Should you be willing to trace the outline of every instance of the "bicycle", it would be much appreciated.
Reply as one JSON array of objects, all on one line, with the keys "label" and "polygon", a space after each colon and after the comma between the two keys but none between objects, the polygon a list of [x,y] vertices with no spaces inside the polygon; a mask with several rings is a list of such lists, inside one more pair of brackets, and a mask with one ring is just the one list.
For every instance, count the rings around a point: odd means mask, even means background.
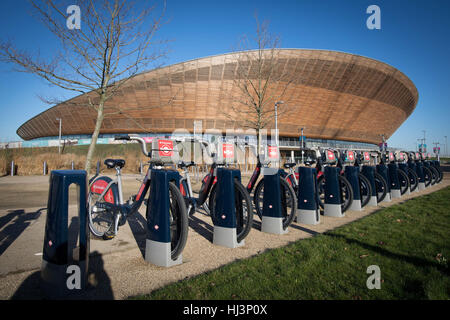
[{"label": "bicycle", "polygon": [[[177,165],[182,171],[182,177],[180,181],[180,187],[189,215],[194,214],[199,207],[202,207],[208,215],[210,215],[212,220],[215,225],[217,224],[215,209],[216,199],[217,168],[225,166],[225,161],[221,161],[221,157],[217,157],[217,153],[211,153],[209,149],[209,143],[205,141],[192,139],[190,140],[200,142],[201,147],[213,161],[209,172],[202,180],[202,185],[198,197],[194,197],[188,168],[197,165],[193,162],[186,163],[182,161]],[[234,182],[236,222],[236,227],[237,241],[240,242],[249,234],[253,223],[253,208],[250,196],[239,180],[235,178]],[[186,140],[177,140],[181,142]]]},{"label": "bicycle", "polygon": [[[382,175],[375,171],[374,173],[376,190],[377,192],[377,203],[379,203],[383,201],[387,195],[388,185],[387,181],[384,179]],[[380,151],[374,150],[369,152],[369,157],[376,160],[374,160],[375,165],[382,164],[384,164],[384,160]]]},{"label": "bicycle", "polygon": [[[125,166],[125,161],[121,159],[107,159],[103,162],[108,168],[116,170],[116,178],[112,179],[106,176],[97,177],[98,173],[90,179],[88,203],[89,227],[93,235],[101,239],[108,240],[113,238],[117,235],[119,227],[125,224],[128,217],[136,213],[139,209],[145,198],[145,194],[152,192],[150,188],[151,170],[164,167],[164,163],[157,161],[151,161],[147,172],[137,193],[125,202],[123,198],[121,169]],[[188,219],[183,197],[180,192],[177,185],[173,181],[169,181],[169,193],[170,205],[169,210],[171,245],[171,255],[172,259],[176,259],[181,253],[186,245],[188,230]],[[146,142],[139,136],[117,136],[114,140],[133,141],[140,142],[142,151],[147,157],[152,158],[152,154],[148,153],[146,147]],[[156,149],[152,148],[152,152],[161,152],[164,156],[169,151],[163,147]],[[159,140],[158,142],[166,143],[166,147],[173,141],[169,140]],[[172,151],[176,152],[172,145]]]},{"label": "bicycle", "polygon": [[[420,181],[421,182],[423,182],[418,173],[417,172],[418,168],[417,170],[416,157],[416,153],[411,151],[409,152],[407,152],[407,162],[409,170],[408,173],[416,178],[417,182],[417,186],[411,189],[412,191],[416,190],[418,191]],[[412,186],[413,186],[412,182],[411,185]]]},{"label": "bicycle", "polygon": [[414,155],[414,153],[412,153],[404,151],[400,151],[399,153],[400,163],[402,163],[406,164],[406,173],[408,174],[409,182],[409,189],[411,192],[416,190],[419,186],[419,177],[416,172],[417,171],[413,169],[411,165],[411,159],[413,159]]},{"label": "bicycle", "polygon": [[[283,166],[288,170],[288,174],[283,170],[284,174],[283,177],[289,184],[293,189],[296,195],[298,195],[298,191],[299,177],[300,179],[299,173],[294,170],[297,164],[293,162],[289,163],[290,162],[285,162]],[[308,167],[311,167],[317,163],[317,157],[316,150],[310,149],[301,148],[301,152],[303,153],[302,164]]]},{"label": "bicycle", "polygon": [[404,161],[404,157],[403,153],[398,153],[400,154],[396,155],[392,152],[387,152],[386,157],[387,161],[392,164],[395,164],[397,168],[398,177],[400,185],[400,195],[404,195],[409,188],[410,190],[410,179],[408,173],[399,167],[399,163]]},{"label": "bicycle", "polygon": [[431,160],[431,156],[432,155],[428,154],[428,159],[430,159],[430,163],[433,168],[438,172],[438,178],[436,182],[436,183],[440,183],[442,181],[443,177],[443,172],[441,167],[440,166],[440,161],[438,160]]},{"label": "bicycle", "polygon": [[[383,177],[378,173],[374,169],[373,175],[374,173],[374,181],[375,191],[377,203],[383,201],[387,193],[387,183]],[[370,151],[357,151],[355,158],[355,164],[353,165],[360,167],[362,171],[362,165],[366,166],[370,165],[374,157]]]},{"label": "bicycle", "polygon": [[424,164],[424,167],[428,168],[431,171],[432,179],[431,185],[437,184],[440,177],[440,174],[438,170],[432,165],[431,156],[430,154],[422,153],[422,160]]},{"label": "bicycle", "polygon": [[[371,197],[372,191],[372,187],[369,180],[360,172],[358,172],[358,176],[359,186],[361,198],[361,208],[365,207],[369,202]],[[345,166],[350,165],[355,166],[359,168],[359,159],[358,155],[356,151],[346,150],[342,152],[341,156],[338,160],[337,166],[341,168],[341,174],[344,174],[345,170]]]},{"label": "bicycle", "polygon": [[433,176],[431,170],[425,166],[424,159],[423,161],[421,153],[417,152],[415,152],[415,158],[414,158],[416,165],[420,163],[422,165],[423,173],[424,176],[423,181],[418,181],[424,183],[425,187],[427,187],[431,185],[433,180]]},{"label": "bicycle", "polygon": [[416,172],[416,171],[411,168],[410,163],[411,154],[409,152],[401,151],[396,156],[397,161],[400,163],[406,164],[405,169],[407,169],[406,171],[404,170],[406,173],[409,179],[409,183],[410,191],[415,191],[418,187],[419,181],[419,177]]},{"label": "bicycle", "polygon": [[[315,149],[306,150],[306,161],[304,161],[304,165],[311,166],[315,165],[317,171],[318,195],[317,200],[321,209],[324,209],[325,189],[325,177],[323,169],[326,165],[337,166],[337,152],[332,149],[327,149],[323,153],[319,147]],[[341,174],[339,174],[338,179],[340,187],[341,203],[341,211],[344,212],[349,208],[353,200],[353,193],[352,188],[348,180]],[[294,172],[293,168],[295,164],[289,163],[287,165],[288,170],[290,171],[286,178],[294,188],[294,190],[298,188],[298,180],[299,178],[298,173]]]},{"label": "bicycle", "polygon": [[[282,211],[282,226],[285,231],[292,222],[293,222],[296,214],[297,204],[297,194],[294,190],[288,183],[286,173],[281,168],[277,171],[280,175],[280,187]],[[262,220],[263,212],[264,188],[264,177],[256,184],[264,167],[269,168],[269,161],[265,161],[262,163],[259,155],[256,156],[257,164],[246,188],[248,193],[250,194],[255,186],[253,200],[258,217]],[[265,154],[269,155],[268,160],[271,158],[269,154],[274,153],[278,155],[277,147],[268,146]]]}]

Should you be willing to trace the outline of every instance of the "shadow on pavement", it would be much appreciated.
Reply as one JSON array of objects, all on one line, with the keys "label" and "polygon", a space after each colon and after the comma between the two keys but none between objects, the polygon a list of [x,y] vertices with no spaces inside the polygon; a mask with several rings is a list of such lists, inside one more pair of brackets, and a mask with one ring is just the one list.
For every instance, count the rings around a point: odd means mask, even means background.
[{"label": "shadow on pavement", "polygon": [[205,238],[207,240],[211,242],[213,241],[213,226],[198,218],[193,215],[192,214],[189,218],[189,226],[199,234]]},{"label": "shadow on pavement", "polygon": [[109,300],[113,300],[114,296],[111,285],[111,281],[109,277],[104,268],[104,262],[102,256],[99,252],[95,251],[90,254],[89,268],[88,279],[88,286],[84,294],[80,295],[79,299],[92,299]]},{"label": "shadow on pavement", "polygon": [[31,223],[39,218],[42,213],[42,211],[48,208],[42,208],[34,212],[27,212],[23,209],[21,209],[10,211],[4,216],[0,217],[0,255],[2,255],[7,249],[23,232]]},{"label": "shadow on pavement", "polygon": [[[60,298],[59,300],[89,300],[93,299],[100,300],[114,300],[114,295],[111,286],[111,281],[108,275],[104,269],[104,262],[101,254],[96,251],[90,254],[89,263],[88,280],[88,284],[86,289],[79,292],[74,291],[74,293]],[[41,280],[40,271],[36,271],[23,281],[23,282],[11,298],[11,300],[50,300],[41,289]],[[65,283],[60,284],[65,286]]]},{"label": "shadow on pavement", "polygon": [[310,234],[314,236],[315,235],[320,234],[320,232],[315,231],[301,226],[297,224],[295,222],[293,223],[288,227],[292,228],[291,227]]},{"label": "shadow on pavement", "polygon": [[133,235],[143,257],[145,258],[146,237],[147,223],[145,218],[138,212],[135,213],[135,214],[128,217],[127,220]]},{"label": "shadow on pavement", "polygon": [[[253,219],[253,223],[252,227],[259,231],[263,230],[262,229],[262,222],[261,220],[257,220]],[[256,217],[258,216],[256,215],[255,215]]]}]

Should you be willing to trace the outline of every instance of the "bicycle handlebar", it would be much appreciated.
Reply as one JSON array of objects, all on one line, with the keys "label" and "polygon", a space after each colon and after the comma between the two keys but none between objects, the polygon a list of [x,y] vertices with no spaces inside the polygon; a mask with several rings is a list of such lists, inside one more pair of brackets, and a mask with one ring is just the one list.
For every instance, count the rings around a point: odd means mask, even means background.
[{"label": "bicycle handlebar", "polygon": [[133,140],[138,141],[141,145],[141,149],[145,156],[150,157],[152,157],[151,156],[147,150],[146,145],[146,143],[144,139],[140,137],[136,136],[124,135],[120,136],[116,136],[115,135],[114,140],[122,140],[129,141]]},{"label": "bicycle handlebar", "polygon": [[195,138],[179,138],[174,140],[177,142],[199,142],[200,146],[201,146],[202,150],[204,150],[210,158],[214,158],[216,154],[215,153],[210,151],[210,144],[207,140]]},{"label": "bicycle handlebar", "polygon": [[114,140],[130,140],[130,136],[126,135],[122,135],[120,136],[116,136],[115,135]]}]

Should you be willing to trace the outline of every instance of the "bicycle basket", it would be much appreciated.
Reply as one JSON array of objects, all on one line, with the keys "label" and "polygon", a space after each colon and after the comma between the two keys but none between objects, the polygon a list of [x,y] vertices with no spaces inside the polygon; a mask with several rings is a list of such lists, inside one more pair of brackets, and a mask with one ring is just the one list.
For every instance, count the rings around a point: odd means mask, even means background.
[{"label": "bicycle basket", "polygon": [[347,151],[346,153],[345,162],[348,163],[353,164],[355,161],[355,153],[352,151]]},{"label": "bicycle basket", "polygon": [[280,161],[280,154],[278,146],[274,146],[267,145],[262,149],[262,153],[260,155],[260,161],[261,163],[266,165],[270,163],[276,163]]},{"label": "bicycle basket", "polygon": [[324,156],[324,162],[328,164],[332,164],[336,163],[336,156],[333,150],[328,150],[330,149],[326,150],[325,149]]},{"label": "bicycle basket", "polygon": [[363,153],[363,158],[362,158],[364,163],[366,163],[366,164],[370,162],[370,153],[366,151],[364,152]]},{"label": "bicycle basket", "polygon": [[236,155],[234,143],[230,142],[220,142],[217,144],[216,163],[219,164],[232,164],[236,162]]},{"label": "bicycle basket", "polygon": [[389,152],[388,154],[388,158],[390,162],[396,161],[395,160],[394,153],[393,152]]},{"label": "bicycle basket", "polygon": [[177,145],[174,140],[168,139],[153,139],[152,143],[151,158],[151,162],[166,163],[177,163],[179,160],[179,153]]},{"label": "bicycle basket", "polygon": [[405,159],[406,161],[406,154],[404,152],[400,152],[398,155],[398,158],[402,163]]}]

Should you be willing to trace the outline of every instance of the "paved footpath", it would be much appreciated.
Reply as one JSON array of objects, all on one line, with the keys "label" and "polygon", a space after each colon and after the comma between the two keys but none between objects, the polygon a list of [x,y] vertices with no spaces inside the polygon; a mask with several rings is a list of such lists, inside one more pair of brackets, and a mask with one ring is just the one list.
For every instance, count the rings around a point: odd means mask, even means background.
[{"label": "paved footpath", "polygon": [[[321,223],[315,226],[293,223],[286,235],[274,235],[260,232],[261,222],[256,216],[253,228],[242,247],[232,249],[220,247],[212,244],[213,226],[210,218],[199,212],[190,218],[188,241],[183,254],[183,264],[169,268],[158,267],[144,261],[143,254],[145,247],[145,204],[141,207],[140,212],[121,228],[117,237],[110,241],[90,239],[89,288],[81,295],[75,297],[79,299],[123,299],[135,295],[148,293],[164,285],[200,274],[236,260],[256,255],[270,248],[280,247],[295,241],[321,233],[366,216],[384,207],[403,202],[408,199],[430,193],[450,185],[450,174],[446,173],[442,183],[390,202],[381,203],[378,207],[368,207],[361,211],[347,211],[344,218],[321,217]],[[44,298],[40,290],[40,273],[48,191],[48,177],[31,176],[33,177],[0,177],[0,299],[40,299]],[[138,175],[126,175],[124,181],[125,198],[138,189],[139,184]],[[77,221],[76,214],[75,190],[71,194],[69,223],[76,226]]]}]

